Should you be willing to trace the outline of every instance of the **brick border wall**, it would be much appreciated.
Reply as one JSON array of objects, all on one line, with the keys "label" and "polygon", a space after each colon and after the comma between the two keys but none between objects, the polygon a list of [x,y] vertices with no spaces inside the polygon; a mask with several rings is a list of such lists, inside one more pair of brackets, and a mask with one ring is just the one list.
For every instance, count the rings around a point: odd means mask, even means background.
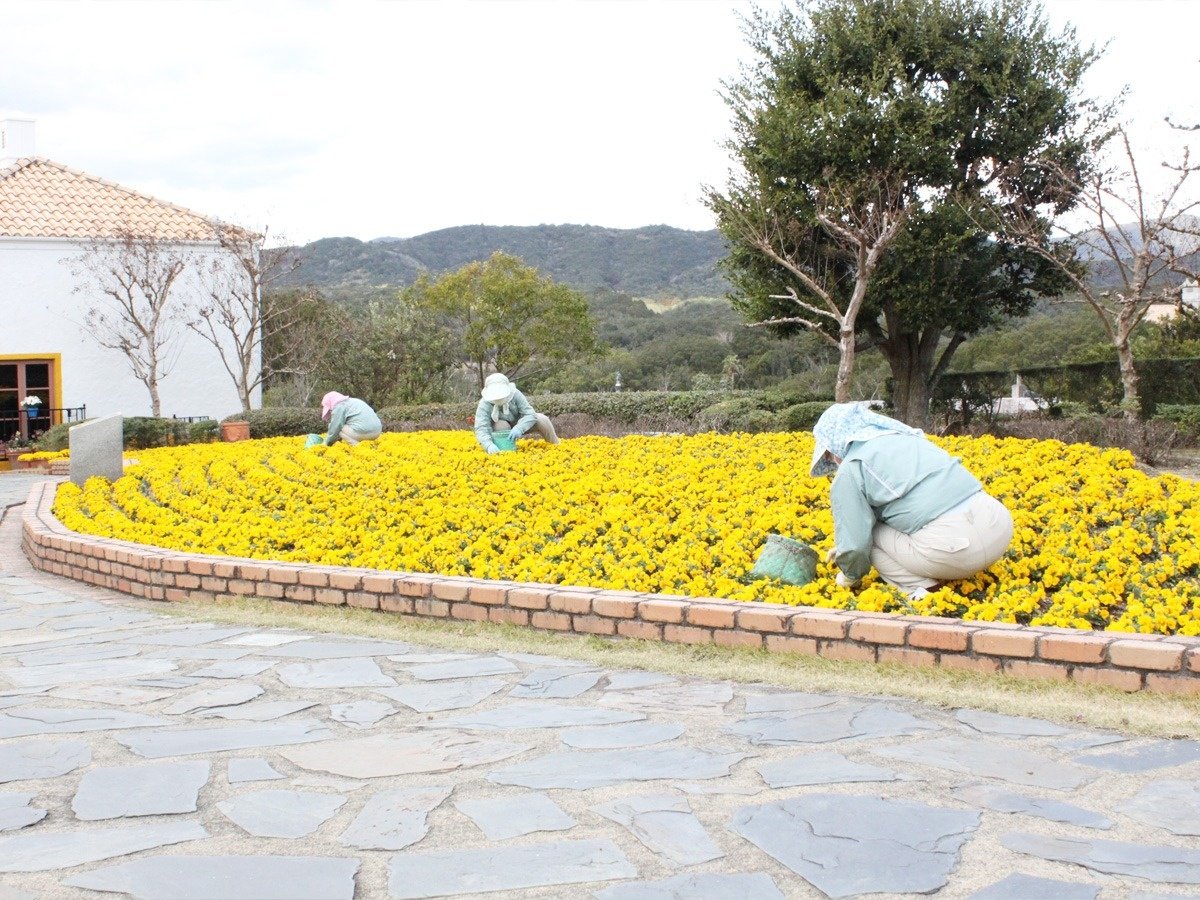
[{"label": "brick border wall", "polygon": [[508,623],[551,631],[685,643],[738,646],[846,660],[926,666],[1100,685],[1124,690],[1200,694],[1200,639],[1033,627],[929,617],[843,611],[540,584],[530,584],[378,570],[265,561],[184,553],[71,532],[52,515],[53,482],[35,484],[24,507],[22,547],[32,565],[41,570],[151,600],[165,601],[247,597],[302,603],[344,605],[420,617]]}]

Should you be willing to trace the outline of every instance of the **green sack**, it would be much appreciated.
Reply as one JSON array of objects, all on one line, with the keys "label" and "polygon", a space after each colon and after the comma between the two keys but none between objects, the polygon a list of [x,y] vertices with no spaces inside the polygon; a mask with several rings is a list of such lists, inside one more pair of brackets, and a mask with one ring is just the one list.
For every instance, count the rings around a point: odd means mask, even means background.
[{"label": "green sack", "polygon": [[511,438],[510,431],[494,431],[492,435],[492,440],[499,449],[504,452],[516,452],[516,442]]},{"label": "green sack", "polygon": [[802,586],[815,579],[818,555],[812,548],[805,544],[778,534],[769,534],[766,542],[748,576],[752,579],[768,578],[779,580],[789,585]]},{"label": "green sack", "polygon": [[324,440],[322,436],[318,434],[308,434],[306,438],[305,447],[306,449],[320,444],[323,444]]}]

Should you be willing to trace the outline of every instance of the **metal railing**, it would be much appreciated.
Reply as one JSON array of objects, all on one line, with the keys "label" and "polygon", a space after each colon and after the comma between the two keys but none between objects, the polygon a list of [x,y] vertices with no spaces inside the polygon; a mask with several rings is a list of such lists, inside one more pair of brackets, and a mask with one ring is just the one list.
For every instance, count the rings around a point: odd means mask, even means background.
[{"label": "metal railing", "polygon": [[23,407],[17,410],[17,415],[0,415],[0,442],[7,442],[17,437],[27,440],[32,440],[45,431],[58,424],[83,421],[86,417],[86,405],[78,407],[65,408],[49,408],[39,407],[31,414],[29,409]]}]

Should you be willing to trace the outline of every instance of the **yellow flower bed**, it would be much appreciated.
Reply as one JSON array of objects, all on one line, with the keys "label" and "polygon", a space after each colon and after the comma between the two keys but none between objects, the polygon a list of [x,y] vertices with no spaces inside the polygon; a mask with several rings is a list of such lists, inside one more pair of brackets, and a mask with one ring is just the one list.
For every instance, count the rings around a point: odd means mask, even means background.
[{"label": "yellow flower bed", "polygon": [[937,442],[964,462],[1013,513],[1017,531],[1008,555],[988,571],[911,602],[870,575],[858,592],[834,586],[831,569],[822,562],[817,581],[801,588],[743,580],[769,532],[781,533],[811,544],[822,554],[833,543],[827,480],[807,477],[812,435],[776,435],[580,438],[554,446],[523,441],[520,453],[484,456],[469,432],[394,433],[364,444],[302,449],[303,439],[287,438],[147,450],[116,484],[92,478],[82,490],[69,483],[59,487],[54,513],[73,530],[192,552],[849,609],[910,612],[978,620],[1193,635],[1200,634],[1200,485],[1171,476],[1152,478],[1137,471],[1128,452],[1048,441],[948,438]]},{"label": "yellow flower bed", "polygon": [[59,451],[41,451],[21,454],[17,457],[18,461],[50,461],[69,458],[69,450],[63,450]]}]

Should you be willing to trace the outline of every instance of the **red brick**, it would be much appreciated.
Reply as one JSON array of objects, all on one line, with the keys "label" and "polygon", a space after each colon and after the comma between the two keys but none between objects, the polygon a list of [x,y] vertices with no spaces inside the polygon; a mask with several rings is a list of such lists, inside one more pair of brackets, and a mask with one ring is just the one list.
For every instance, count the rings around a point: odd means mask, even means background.
[{"label": "red brick", "polygon": [[[200,588],[201,580],[198,576],[189,574],[181,574],[176,576],[175,582],[176,586],[186,589]],[[108,572],[108,569],[101,569],[101,571]]]},{"label": "red brick", "polygon": [[602,594],[595,597],[592,602],[592,613],[612,618],[633,618],[637,616],[639,608],[639,601],[635,599],[609,596]]},{"label": "red brick", "polygon": [[1064,665],[1015,659],[1005,661],[1003,668],[1004,674],[1017,678],[1067,681],[1069,677],[1068,667]]},{"label": "red brick", "polygon": [[735,629],[737,606],[733,604],[711,604],[693,603],[686,610],[686,620],[691,625],[719,629]]},{"label": "red brick", "polygon": [[638,620],[617,620],[617,633],[623,637],[646,640],[658,641],[662,640],[663,626]]},{"label": "red brick", "polygon": [[1031,658],[1036,654],[1037,634],[1030,632],[1003,631],[992,628],[989,623],[987,628],[974,632],[971,637],[972,650],[978,654],[1012,657]]},{"label": "red brick", "polygon": [[481,583],[470,586],[469,595],[470,602],[488,605],[504,605],[508,589],[505,587]]},{"label": "red brick", "polygon": [[431,585],[432,596],[437,599],[449,601],[464,601],[468,598],[470,584],[466,582],[443,580],[434,580]]},{"label": "red brick", "polygon": [[1146,673],[1146,689],[1158,693],[1165,693],[1191,695],[1200,694],[1200,678]]},{"label": "red brick", "polygon": [[703,644],[713,643],[713,634],[711,630],[683,625],[666,624],[663,631],[663,640],[672,643]]},{"label": "red brick", "polygon": [[820,656],[831,659],[875,662],[875,645],[863,645],[842,641],[818,641],[818,651]]},{"label": "red brick", "polygon": [[509,607],[490,607],[488,610],[488,619],[492,622],[522,626],[527,626],[529,623],[529,611],[524,609],[516,609]]},{"label": "red brick", "polygon": [[847,616],[831,613],[801,611],[794,613],[791,619],[791,632],[799,636],[819,638],[842,639],[846,636],[851,619]]},{"label": "red brick", "polygon": [[381,611],[399,614],[413,614],[415,601],[411,598],[402,597],[393,595],[381,595],[379,599],[379,607]]},{"label": "red brick", "polygon": [[268,576],[270,581],[281,584],[294,584],[299,583],[300,570],[293,568],[286,568],[278,566],[271,568]]},{"label": "red brick", "polygon": [[678,624],[683,622],[685,609],[690,605],[685,601],[654,598],[648,598],[638,603],[639,617],[645,621],[662,622]]},{"label": "red brick", "polygon": [[1072,635],[1046,634],[1041,637],[1038,646],[1039,657],[1046,660],[1093,664],[1103,663],[1105,659],[1105,652],[1109,645],[1109,639],[1095,635]]},{"label": "red brick", "polygon": [[735,630],[729,630],[715,629],[714,634],[714,643],[720,646],[741,647],[753,649],[763,649],[764,636],[760,633]]},{"label": "red brick", "polygon": [[1124,691],[1131,692],[1139,691],[1142,687],[1142,673],[1138,672],[1108,668],[1094,668],[1078,666],[1072,670],[1071,677],[1076,683],[1113,688]]},{"label": "red brick", "polygon": [[1200,649],[1189,649],[1186,654],[1185,670],[1192,672],[1200,672]]},{"label": "red brick", "polygon": [[378,594],[365,591],[348,591],[346,594],[346,604],[351,607],[366,609],[378,609],[380,598]]},{"label": "red brick", "polygon": [[[213,574],[212,563],[206,560],[194,558],[187,560],[186,571],[191,574],[201,576]],[[117,561],[123,564],[128,564],[129,560],[129,554],[125,553],[121,553],[117,555]]]},{"label": "red brick", "polygon": [[176,588],[167,588],[164,592],[166,600],[171,602],[178,601],[183,601],[188,599],[187,592]]},{"label": "red brick", "polygon": [[288,585],[284,587],[284,597],[289,600],[300,602],[311,603],[315,601],[315,589],[311,587],[300,585]]},{"label": "red brick", "polygon": [[329,587],[329,573],[326,571],[309,569],[299,571],[298,576],[299,583],[307,586],[316,587]]},{"label": "red brick", "polygon": [[450,615],[453,618],[468,621],[487,621],[489,608],[482,606],[466,602],[457,602],[451,604]]},{"label": "red brick", "polygon": [[903,645],[910,625],[905,622],[885,619],[863,618],[857,618],[850,623],[848,631],[848,638],[869,643]]},{"label": "red brick", "polygon": [[[237,567],[234,563],[226,562],[217,562],[213,564],[213,574],[219,577],[228,578],[237,577]],[[158,568],[155,564],[154,566],[147,566],[147,568]],[[156,564],[159,561],[155,560]]]},{"label": "red brick", "polygon": [[573,620],[573,631],[584,633],[602,635],[611,635],[616,634],[615,621],[608,618],[586,615],[574,615]]},{"label": "red brick", "polygon": [[322,588],[320,589],[314,589],[314,598],[316,602],[329,605],[341,605],[345,604],[345,592],[330,588]]},{"label": "red brick", "polygon": [[1121,639],[1113,642],[1109,647],[1109,659],[1113,665],[1130,668],[1159,671],[1180,671],[1182,664],[1185,646],[1164,642],[1140,642]]},{"label": "red brick", "polygon": [[567,614],[547,611],[532,612],[530,624],[535,628],[558,631],[572,631],[571,617]]},{"label": "red brick", "polygon": [[930,651],[913,649],[905,647],[881,646],[878,651],[878,662],[904,665],[929,667],[936,666],[938,658],[936,654]]},{"label": "red brick", "polygon": [[950,625],[912,624],[908,633],[908,645],[912,647],[955,652],[965,652],[968,647],[971,630],[962,626]]},{"label": "red brick", "polygon": [[432,617],[448,617],[450,610],[450,604],[446,602],[430,598],[418,598],[413,601],[413,612],[418,615]]},{"label": "red brick", "polygon": [[255,596],[262,598],[282,598],[284,595],[284,586],[282,585],[270,582],[257,582],[255,589]]},{"label": "red brick", "polygon": [[396,582],[394,576],[380,575],[367,575],[362,577],[361,589],[370,592],[377,594],[390,594],[395,592],[396,586]]},{"label": "red brick", "polygon": [[565,591],[559,591],[551,594],[549,601],[549,609],[556,611],[575,614],[585,614],[590,613],[594,594],[588,593]]},{"label": "red brick", "polygon": [[396,579],[395,584],[395,589],[398,594],[409,597],[418,598],[425,598],[430,597],[433,583],[433,579],[428,577],[403,576]]},{"label": "red brick", "polygon": [[740,609],[737,613],[737,626],[744,630],[767,632],[783,633],[788,631],[793,612],[790,607],[774,608],[769,609],[752,607],[745,609]]},{"label": "red brick", "polygon": [[228,583],[227,590],[231,595],[240,596],[254,596],[255,583],[250,581],[239,579],[231,579]]},{"label": "red brick", "polygon": [[252,564],[239,564],[238,569],[239,578],[255,581],[263,581],[268,580],[271,570],[269,566]]},{"label": "red brick", "polygon": [[352,591],[360,589],[362,581],[362,576],[356,573],[342,572],[332,572],[329,577],[329,586],[333,588],[348,591]]},{"label": "red brick", "polygon": [[226,579],[210,576],[201,577],[201,588],[207,591],[223,594],[227,592],[228,584]]},{"label": "red brick", "polygon": [[533,610],[542,610],[547,609],[550,594],[550,590],[534,588],[515,588],[508,591],[507,603],[512,607]]},{"label": "red brick", "polygon": [[780,653],[793,653],[807,655],[818,655],[818,643],[816,639],[783,635],[767,634],[765,638],[765,646],[768,651]]}]

